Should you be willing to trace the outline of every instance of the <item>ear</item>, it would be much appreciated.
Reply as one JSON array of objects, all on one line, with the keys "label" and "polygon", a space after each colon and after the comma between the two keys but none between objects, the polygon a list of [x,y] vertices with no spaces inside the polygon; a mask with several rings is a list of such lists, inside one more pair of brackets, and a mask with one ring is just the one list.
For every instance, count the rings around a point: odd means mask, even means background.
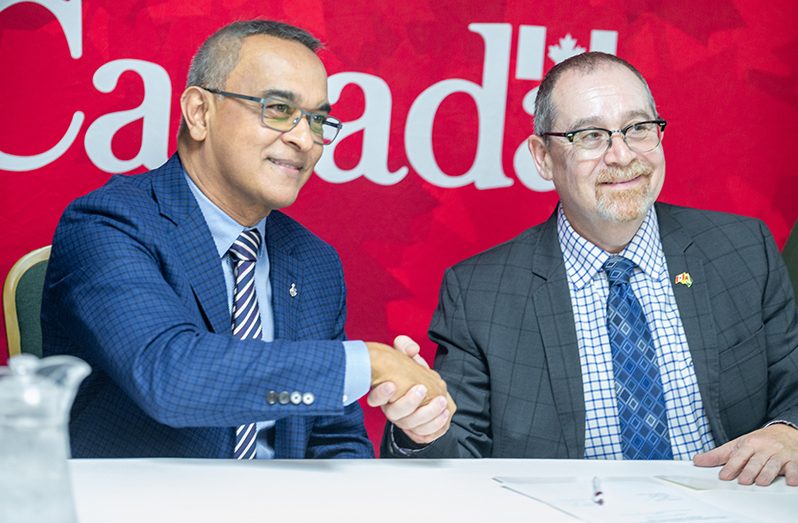
[{"label": "ear", "polygon": [[549,181],[553,180],[552,161],[551,154],[545,141],[542,137],[533,134],[528,137],[527,142],[528,148],[540,175],[545,180]]},{"label": "ear", "polygon": [[184,120],[189,134],[193,140],[200,142],[206,138],[208,130],[208,121],[210,110],[209,93],[196,86],[189,86],[182,94],[180,99],[181,111]]}]

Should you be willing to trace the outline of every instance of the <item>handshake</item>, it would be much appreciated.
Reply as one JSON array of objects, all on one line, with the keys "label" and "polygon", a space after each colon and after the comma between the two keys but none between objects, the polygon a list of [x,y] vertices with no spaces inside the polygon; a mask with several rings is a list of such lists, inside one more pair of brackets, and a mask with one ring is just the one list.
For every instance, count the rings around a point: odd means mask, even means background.
[{"label": "handshake", "polygon": [[446,385],[437,372],[431,370],[426,362],[419,354],[420,346],[407,336],[398,336],[394,341],[394,347],[374,342],[367,342],[372,369],[371,388],[367,401],[370,406],[380,407],[388,420],[403,431],[410,439],[419,444],[428,444],[443,435],[448,429],[456,407],[447,390]]}]

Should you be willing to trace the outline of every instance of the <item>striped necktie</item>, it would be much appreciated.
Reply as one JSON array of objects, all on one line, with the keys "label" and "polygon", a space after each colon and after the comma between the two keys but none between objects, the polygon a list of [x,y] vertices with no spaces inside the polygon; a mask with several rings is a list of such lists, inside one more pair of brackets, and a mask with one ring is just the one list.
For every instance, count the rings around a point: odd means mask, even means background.
[{"label": "striped necktie", "polygon": [[611,349],[617,397],[622,450],[624,459],[652,460],[673,458],[668,427],[666,407],[656,351],[643,309],[631,289],[630,278],[636,266],[631,260],[618,256],[611,256],[603,266],[610,284],[607,308],[607,326]]},{"label": "striped necktie", "polygon": [[[261,319],[254,282],[255,276],[255,265],[261,240],[260,233],[255,229],[250,229],[242,232],[228,251],[234,264],[234,275],[235,281],[234,288],[232,314],[232,327],[233,335],[240,339],[262,339]],[[256,454],[256,422],[240,425],[236,430],[236,443],[234,451],[234,459],[253,459]]]}]

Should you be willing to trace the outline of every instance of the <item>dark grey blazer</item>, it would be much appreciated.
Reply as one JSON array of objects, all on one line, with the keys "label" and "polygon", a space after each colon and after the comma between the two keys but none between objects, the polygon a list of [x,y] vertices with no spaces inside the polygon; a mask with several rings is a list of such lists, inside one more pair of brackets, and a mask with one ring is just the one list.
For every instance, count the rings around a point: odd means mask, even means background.
[{"label": "dark grey blazer", "polygon": [[[419,457],[580,458],[584,457],[585,411],[577,338],[562,254],[558,241],[555,215],[510,241],[464,261],[446,271],[429,337],[439,344],[434,366],[446,381],[458,408],[448,434],[413,455]],[[789,278],[773,238],[762,221],[737,216],[659,204],[655,205],[671,281],[681,272],[689,272],[694,282],[691,287],[672,284],[693,361],[701,395],[717,445],[758,428],[774,418],[798,423],[798,315]],[[394,456],[388,425],[382,447],[383,456]]]}]

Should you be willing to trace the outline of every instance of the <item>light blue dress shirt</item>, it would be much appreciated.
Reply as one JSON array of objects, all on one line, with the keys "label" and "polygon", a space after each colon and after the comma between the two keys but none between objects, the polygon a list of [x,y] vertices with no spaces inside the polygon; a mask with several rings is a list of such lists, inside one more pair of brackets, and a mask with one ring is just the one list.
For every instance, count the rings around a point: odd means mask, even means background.
[{"label": "light blue dress shirt", "polygon": [[[232,314],[234,280],[233,265],[228,253],[229,249],[242,231],[249,228],[239,224],[206,197],[189,176],[184,172],[185,179],[196,199],[214,240],[223,270],[226,285],[229,309]],[[371,374],[370,360],[367,347],[362,341],[344,341],[343,345],[345,352],[345,370],[343,404],[346,406],[356,401],[368,392],[370,386]],[[261,317],[263,341],[272,341],[274,337],[274,326],[271,283],[269,277],[270,266],[266,244],[265,226],[268,216],[255,225],[264,240],[261,244],[255,267],[255,286]],[[268,432],[274,425],[274,420],[258,421],[257,459],[271,459],[274,455],[274,451],[268,443]]]}]

